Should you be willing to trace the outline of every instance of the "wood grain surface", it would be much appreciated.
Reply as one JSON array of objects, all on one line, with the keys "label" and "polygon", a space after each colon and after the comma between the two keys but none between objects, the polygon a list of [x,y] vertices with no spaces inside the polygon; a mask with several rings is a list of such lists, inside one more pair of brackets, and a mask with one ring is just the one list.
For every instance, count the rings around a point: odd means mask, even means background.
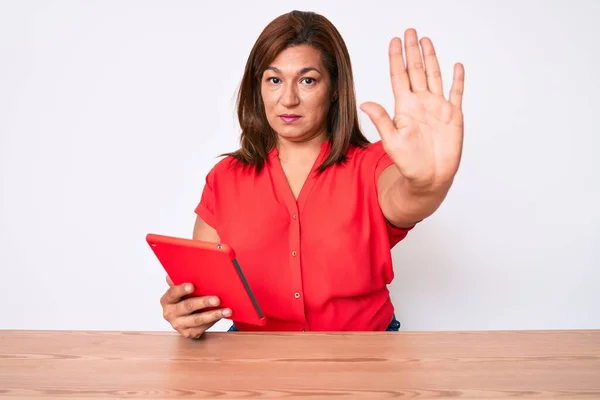
[{"label": "wood grain surface", "polygon": [[0,331],[0,398],[97,399],[101,398],[168,399],[208,398],[229,399],[371,399],[411,398],[426,399],[571,399],[600,399],[600,331],[574,331],[401,332],[355,333],[270,333],[214,332],[199,340],[190,340],[169,332]]}]

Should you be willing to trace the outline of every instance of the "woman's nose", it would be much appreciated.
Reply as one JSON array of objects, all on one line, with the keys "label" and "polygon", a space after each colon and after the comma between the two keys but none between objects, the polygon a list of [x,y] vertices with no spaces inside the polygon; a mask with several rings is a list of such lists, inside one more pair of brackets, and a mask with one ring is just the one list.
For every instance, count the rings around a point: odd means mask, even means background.
[{"label": "woman's nose", "polygon": [[299,97],[297,92],[297,88],[292,84],[288,85],[284,85],[283,92],[281,100],[282,104],[286,107],[291,107],[297,105],[299,102]]}]

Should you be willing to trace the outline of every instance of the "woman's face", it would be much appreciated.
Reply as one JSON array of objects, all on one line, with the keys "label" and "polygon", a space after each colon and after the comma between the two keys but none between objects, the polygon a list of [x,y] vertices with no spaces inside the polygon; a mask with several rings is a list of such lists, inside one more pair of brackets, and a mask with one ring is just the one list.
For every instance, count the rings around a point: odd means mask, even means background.
[{"label": "woman's face", "polygon": [[326,122],[331,100],[331,84],[329,74],[323,65],[320,52],[311,46],[305,45],[286,48],[276,57],[264,73],[261,82],[261,93],[268,122],[281,139],[298,142],[312,139],[317,136],[326,134]]}]

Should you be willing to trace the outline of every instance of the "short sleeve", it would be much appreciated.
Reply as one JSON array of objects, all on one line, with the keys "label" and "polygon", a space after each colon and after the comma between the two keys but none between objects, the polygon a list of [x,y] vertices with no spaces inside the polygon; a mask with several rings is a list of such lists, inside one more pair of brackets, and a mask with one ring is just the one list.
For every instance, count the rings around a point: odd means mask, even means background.
[{"label": "short sleeve", "polygon": [[195,209],[195,213],[204,221],[209,225],[215,229],[216,229],[216,215],[215,204],[214,183],[215,169],[213,168],[207,175],[205,179],[205,184],[202,192],[200,201]]},{"label": "short sleeve", "polygon": [[[383,148],[381,142],[377,142],[374,146],[375,156],[376,161],[374,171],[375,186],[376,185],[381,174],[384,170],[393,164],[393,162]],[[390,243],[390,248],[394,247],[398,243],[408,235],[409,231],[413,229],[415,225],[405,228],[398,227],[392,224],[384,217],[386,224],[387,231]]]},{"label": "short sleeve", "polygon": [[384,170],[393,164],[393,162],[386,152],[382,150],[377,155],[377,161],[375,167],[375,182],[377,183],[379,177]]}]

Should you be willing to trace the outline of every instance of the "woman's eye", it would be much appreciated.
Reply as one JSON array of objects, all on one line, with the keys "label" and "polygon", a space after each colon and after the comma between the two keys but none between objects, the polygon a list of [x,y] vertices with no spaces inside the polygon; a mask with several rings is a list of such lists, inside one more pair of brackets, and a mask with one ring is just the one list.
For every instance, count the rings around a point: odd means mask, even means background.
[{"label": "woman's eye", "polygon": [[273,77],[271,78],[269,78],[268,81],[270,81],[272,83],[276,84],[280,83],[280,82],[279,78]]},{"label": "woman's eye", "polygon": [[304,82],[309,85],[311,85],[315,83],[315,79],[313,78],[304,78]]}]

